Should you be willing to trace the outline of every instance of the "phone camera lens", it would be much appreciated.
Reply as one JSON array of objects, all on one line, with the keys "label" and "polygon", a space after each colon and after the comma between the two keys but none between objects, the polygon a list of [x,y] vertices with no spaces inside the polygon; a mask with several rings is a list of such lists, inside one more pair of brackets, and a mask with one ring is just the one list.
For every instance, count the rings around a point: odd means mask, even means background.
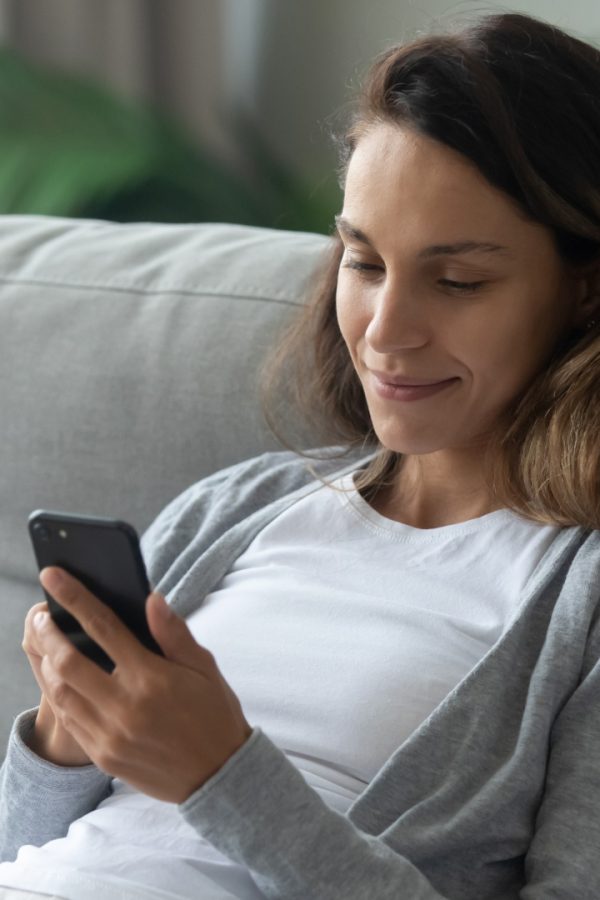
[{"label": "phone camera lens", "polygon": [[37,522],[33,527],[36,534],[40,539],[45,541],[49,540],[50,535],[47,527]]}]

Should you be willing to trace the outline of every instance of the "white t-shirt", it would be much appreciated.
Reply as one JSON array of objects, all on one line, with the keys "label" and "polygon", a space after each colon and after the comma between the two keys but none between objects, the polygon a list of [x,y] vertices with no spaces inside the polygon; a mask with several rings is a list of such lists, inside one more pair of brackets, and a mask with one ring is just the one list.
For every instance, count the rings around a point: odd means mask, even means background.
[{"label": "white t-shirt", "polygon": [[[353,490],[347,495],[324,487],[302,498],[264,528],[187,621],[197,641],[212,651],[224,676],[239,697],[249,724],[258,725],[278,745],[330,807],[344,813],[390,756],[465,677],[505,631],[519,607],[524,586],[560,528],[533,523],[505,509],[463,523],[425,530],[389,520],[373,510],[354,488],[353,475],[345,475],[335,484]],[[109,883],[111,900],[225,900],[263,897],[248,871],[218,852],[185,822],[174,805],[152,799],[115,778],[113,794],[71,826],[67,835],[38,848],[24,846],[14,863],[0,863],[0,884],[59,894],[70,900],[106,900]]]}]

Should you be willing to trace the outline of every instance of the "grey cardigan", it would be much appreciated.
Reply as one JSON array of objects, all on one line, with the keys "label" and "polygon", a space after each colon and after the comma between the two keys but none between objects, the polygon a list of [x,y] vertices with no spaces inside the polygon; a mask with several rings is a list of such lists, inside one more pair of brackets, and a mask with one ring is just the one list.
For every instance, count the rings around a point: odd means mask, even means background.
[{"label": "grey cardigan", "polygon": [[[518,609],[504,634],[413,734],[393,754],[344,815],[330,809],[258,725],[241,749],[202,787],[177,808],[183,817],[221,852],[250,869],[264,896],[281,900],[533,900],[599,900],[600,885],[600,531],[563,527],[528,581]],[[297,499],[321,487],[302,459],[288,451],[265,454],[220,471],[190,487],[167,506],[143,536],[142,546],[152,584],[165,594],[183,617],[199,606],[261,529]],[[0,778],[0,859],[13,860],[21,843],[40,844],[65,834],[71,821],[94,808],[111,790],[111,778],[95,767],[63,768],[39,759],[24,744],[36,711],[27,711],[15,720]],[[372,455],[333,457],[334,447],[329,457],[316,465],[319,474],[337,476],[364,464]]]}]

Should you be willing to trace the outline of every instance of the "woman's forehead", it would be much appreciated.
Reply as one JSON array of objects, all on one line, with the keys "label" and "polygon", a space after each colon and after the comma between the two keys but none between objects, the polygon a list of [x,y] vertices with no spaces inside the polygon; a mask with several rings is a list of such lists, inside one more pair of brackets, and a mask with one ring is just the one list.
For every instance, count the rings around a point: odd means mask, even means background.
[{"label": "woman's forehead", "polygon": [[474,164],[459,153],[432,139],[398,127],[392,123],[381,123],[368,130],[359,141],[348,166],[344,197],[342,225],[347,236],[366,244],[377,242],[392,229],[398,234],[418,232],[435,239],[427,240],[430,245],[468,242],[489,245],[486,253],[509,256],[524,242],[551,244],[551,232],[547,227],[523,215],[512,197],[490,183]]},{"label": "woman's forehead", "polygon": [[465,193],[489,196],[494,200],[502,198],[502,194],[491,185],[475,165],[461,154],[439,142],[410,130],[400,128],[392,123],[381,123],[368,130],[358,143],[348,163],[345,193],[367,193],[379,190],[386,193],[396,187],[393,197],[399,194],[398,199],[406,201],[416,198],[420,203],[429,195],[443,192],[448,198],[459,201]]}]

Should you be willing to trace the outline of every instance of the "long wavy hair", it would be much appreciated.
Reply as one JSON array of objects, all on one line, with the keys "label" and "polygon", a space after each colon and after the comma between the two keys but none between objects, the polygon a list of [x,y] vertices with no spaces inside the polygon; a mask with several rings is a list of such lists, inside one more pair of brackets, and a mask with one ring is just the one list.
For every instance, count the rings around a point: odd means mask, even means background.
[{"label": "long wavy hair", "polygon": [[[551,25],[519,13],[485,15],[462,28],[423,36],[381,53],[369,70],[344,132],[334,137],[339,149],[339,180],[343,190],[348,164],[359,139],[374,123],[389,122],[412,128],[459,152],[474,163],[489,182],[515,200],[526,216],[552,230],[559,253],[566,263],[600,264],[600,50]],[[547,365],[503,413],[485,448],[483,461],[487,486],[495,502],[535,522],[598,529],[600,525],[600,327],[588,326],[562,335]],[[338,271],[343,250],[341,239],[334,232],[304,306],[282,333],[261,372],[260,401],[266,424],[283,445],[309,460],[318,458],[288,442],[273,417],[282,388],[288,391],[288,401],[339,450],[340,460],[358,450],[374,454],[354,483],[367,500],[395,481],[404,455],[385,448],[375,435],[363,390],[337,323],[335,300]]]}]

